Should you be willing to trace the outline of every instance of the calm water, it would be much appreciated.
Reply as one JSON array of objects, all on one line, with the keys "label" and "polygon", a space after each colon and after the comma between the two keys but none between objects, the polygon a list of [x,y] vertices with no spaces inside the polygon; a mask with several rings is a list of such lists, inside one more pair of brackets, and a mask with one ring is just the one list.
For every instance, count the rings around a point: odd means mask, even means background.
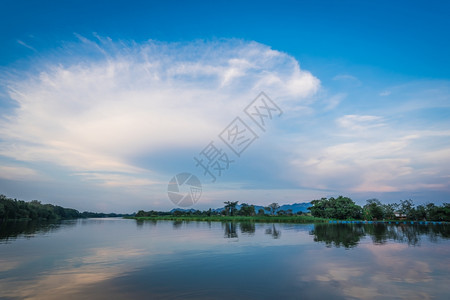
[{"label": "calm water", "polygon": [[59,224],[7,223],[0,226],[0,299],[130,299],[136,297],[147,299],[272,299],[276,297],[281,299],[449,299],[450,291],[450,225],[377,225],[331,224],[315,225],[185,222],[160,221],[156,222],[118,219],[88,219],[63,222]]}]

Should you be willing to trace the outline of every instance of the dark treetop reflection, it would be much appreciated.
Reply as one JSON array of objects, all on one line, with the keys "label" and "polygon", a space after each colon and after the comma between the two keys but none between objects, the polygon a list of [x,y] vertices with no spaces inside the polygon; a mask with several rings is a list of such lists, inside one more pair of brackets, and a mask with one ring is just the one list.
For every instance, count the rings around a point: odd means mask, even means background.
[{"label": "dark treetop reflection", "polygon": [[58,230],[62,227],[60,226],[66,227],[75,226],[78,221],[72,220],[67,220],[62,222],[32,221],[7,221],[0,223],[0,243],[6,243],[11,242],[19,238],[31,238],[37,235],[45,235]]},{"label": "dark treetop reflection", "polygon": [[325,242],[328,248],[332,246],[349,248],[357,246],[361,239],[366,236],[370,236],[374,244],[386,244],[389,240],[407,244],[413,246],[419,245],[422,239],[425,238],[432,242],[436,242],[441,238],[447,239],[450,238],[450,225],[441,225],[397,224],[384,224],[378,223],[376,224],[316,224],[310,234],[314,235],[314,241],[319,242]]}]

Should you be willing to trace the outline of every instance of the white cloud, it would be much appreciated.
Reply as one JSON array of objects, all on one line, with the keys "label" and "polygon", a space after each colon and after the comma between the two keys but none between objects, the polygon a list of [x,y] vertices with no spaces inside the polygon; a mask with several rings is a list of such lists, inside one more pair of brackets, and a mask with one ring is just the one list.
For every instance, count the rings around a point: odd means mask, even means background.
[{"label": "white cloud", "polygon": [[23,74],[26,79],[10,79],[7,85],[10,98],[19,105],[12,114],[3,116],[0,122],[0,155],[22,162],[45,162],[64,167],[67,171],[88,180],[112,186],[151,184],[155,179],[143,180],[142,175],[150,171],[133,161],[134,157],[172,149],[193,148],[216,136],[218,132],[262,90],[276,99],[278,104],[290,108],[301,106],[304,99],[317,91],[320,84],[319,80],[306,71],[300,69],[298,62],[292,57],[262,44],[238,40],[222,40],[214,42],[166,43],[151,41],[141,44],[131,43],[127,45],[97,36],[98,43],[78,35],[80,42],[67,48],[67,52],[59,53],[58,59],[52,58],[43,66],[33,66],[34,70],[41,68],[39,73]]},{"label": "white cloud", "polygon": [[[442,136],[448,136],[448,131],[394,131],[389,123],[382,127],[376,126],[355,127],[358,129],[366,129],[362,136],[357,134],[345,136],[346,141],[327,138],[323,144],[313,143],[307,149],[298,147],[297,155],[291,160],[291,178],[298,178],[298,184],[312,188],[352,192],[388,192],[430,190],[439,190],[444,191],[450,189],[450,182],[446,176],[448,168],[450,168],[450,147],[439,145]],[[341,121],[346,129],[353,130],[355,126],[353,120],[365,122],[377,122],[383,119],[373,116],[346,116],[345,121],[352,120],[348,123]],[[435,139],[429,142],[428,147],[418,147],[426,140],[431,138]],[[340,131],[334,131],[335,135]]]},{"label": "white cloud", "polygon": [[164,185],[167,185],[167,182],[163,182],[148,179],[152,176],[144,177],[131,176],[126,174],[96,173],[84,172],[86,173],[75,173],[74,175],[82,177],[85,180],[91,181],[95,181],[102,185],[112,187],[129,187],[134,188],[137,186]]},{"label": "white cloud", "polygon": [[357,86],[358,87],[362,85],[362,82],[356,77],[352,75],[346,74],[340,74],[333,77],[332,80],[347,84],[349,84],[353,86]]},{"label": "white cloud", "polygon": [[[195,155],[222,130],[261,91],[265,91],[284,111],[282,122],[251,148],[254,158],[248,156],[238,164],[247,164],[249,181],[256,170],[282,170],[278,176],[272,171],[262,181],[276,179],[284,189],[263,191],[243,188],[247,184],[234,178],[231,169],[224,188],[216,184],[209,193],[205,190],[202,202],[213,207],[230,197],[251,203],[255,197],[266,204],[278,197],[292,203],[302,187],[302,198],[320,197],[324,192],[311,189],[346,192],[375,192],[449,190],[450,153],[448,124],[442,109],[448,109],[448,83],[440,82],[434,85],[415,83],[390,89],[391,97],[379,98],[379,90],[368,88],[367,94],[358,94],[353,87],[361,81],[352,75],[337,75],[334,84],[353,88],[319,91],[320,81],[310,73],[302,69],[293,57],[262,44],[238,40],[221,40],[212,42],[166,43],[151,41],[142,44],[117,42],[96,35],[97,42],[78,35],[79,42],[67,45],[58,54],[38,63],[33,62],[28,73],[20,73],[21,78],[8,76],[19,71],[2,74],[9,97],[6,102],[14,101],[17,106],[6,111],[0,118],[0,157],[4,165],[0,170],[0,178],[19,181],[58,180],[58,175],[81,186],[95,185],[95,191],[102,191],[102,205],[121,202],[130,195],[141,207],[150,197],[155,208],[171,204],[164,196],[169,174],[162,174],[165,164],[154,167],[154,160],[172,161],[166,157],[185,152]],[[435,117],[418,117],[422,109],[428,113],[435,108],[440,108]],[[239,181],[239,187],[231,185],[235,181]]]},{"label": "white cloud", "polygon": [[333,80],[347,80],[358,81],[360,80],[356,77],[348,74],[339,74],[341,75],[337,75],[333,77]]},{"label": "white cloud", "polygon": [[17,40],[17,43],[35,52],[37,52],[37,50],[33,47],[29,45],[21,40]]},{"label": "white cloud", "polygon": [[28,180],[44,180],[45,178],[37,171],[33,169],[26,167],[14,166],[10,166],[2,165],[4,166],[0,166],[0,178],[11,180],[27,181]]},{"label": "white cloud", "polygon": [[324,109],[326,111],[334,109],[345,99],[347,95],[344,93],[339,93],[328,98],[324,101],[326,105]]},{"label": "white cloud", "polygon": [[357,131],[370,129],[371,128],[384,126],[383,122],[383,118],[378,116],[364,115],[345,115],[345,116],[338,118],[336,121],[339,126],[349,130],[353,130]]}]

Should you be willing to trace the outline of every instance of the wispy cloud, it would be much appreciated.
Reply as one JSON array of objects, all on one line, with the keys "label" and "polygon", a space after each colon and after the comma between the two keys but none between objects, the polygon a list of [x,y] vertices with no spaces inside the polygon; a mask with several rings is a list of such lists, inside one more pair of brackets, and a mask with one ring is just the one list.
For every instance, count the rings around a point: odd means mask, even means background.
[{"label": "wispy cloud", "polygon": [[262,90],[276,98],[277,102],[287,108],[301,107],[305,98],[314,94],[319,89],[320,81],[307,71],[300,69],[298,62],[292,57],[262,44],[238,40],[221,40],[212,42],[166,43],[151,41],[142,44],[117,42],[97,36],[95,41],[77,34],[79,42],[74,45],[67,45],[57,58],[43,64],[39,73],[24,74],[26,79],[10,79],[7,86],[10,98],[19,106],[9,115],[4,115],[0,121],[0,155],[21,162],[42,162],[63,168],[67,174],[75,174],[84,181],[111,187],[159,184],[166,174],[156,174],[149,166],[143,167],[138,158],[174,149],[191,151],[195,147],[201,148],[206,141],[216,136],[230,120],[239,111]]},{"label": "wispy cloud", "polygon": [[[315,151],[304,149],[298,150],[297,158],[291,160],[291,176],[299,179],[300,185],[322,189],[362,193],[373,192],[377,193],[428,190],[450,191],[450,180],[446,176],[447,170],[450,166],[450,145],[446,142],[442,143],[444,137],[449,137],[447,130],[426,130],[420,131],[395,128],[397,125],[378,116],[362,115],[346,115],[335,120],[339,127],[329,132],[328,138],[323,139],[321,143],[317,141],[310,146]],[[423,146],[426,140],[427,146]]]},{"label": "wispy cloud", "polygon": [[36,180],[40,181],[46,179],[39,172],[33,169],[26,167],[16,166],[12,166],[2,165],[4,166],[0,166],[0,178],[11,180],[27,181],[32,180],[36,181]]},{"label": "wispy cloud", "polygon": [[98,193],[111,193],[96,204],[100,207],[108,207],[108,203],[125,206],[121,198],[133,195],[136,205],[144,203],[150,198],[155,208],[170,204],[165,191],[168,182],[185,152],[188,161],[205,146],[263,89],[284,111],[282,120],[257,141],[245,158],[225,176],[223,184],[212,187],[202,200],[205,205],[214,206],[231,197],[237,200],[266,203],[276,198],[290,202],[333,194],[386,192],[450,191],[448,172],[450,165],[449,121],[445,114],[449,104],[448,82],[415,82],[386,88],[391,94],[387,97],[380,97],[380,89],[354,85],[361,83],[357,77],[347,74],[335,76],[330,85],[322,89],[319,79],[301,68],[299,62],[292,56],[255,42],[238,40],[220,40],[208,42],[170,43],[151,41],[143,43],[119,42],[96,35],[91,39],[78,35],[75,43],[66,45],[57,53],[31,65],[28,73],[18,72],[20,77],[9,77],[4,86],[15,105],[0,117],[0,155],[3,163],[1,179],[36,182],[42,177],[57,182],[63,177],[81,187],[92,187]]},{"label": "wispy cloud", "polygon": [[327,111],[328,110],[332,110],[336,108],[345,98],[348,95],[344,93],[340,93],[335,95],[334,95],[326,99],[324,102],[326,104],[324,109]]},{"label": "wispy cloud", "polygon": [[339,126],[349,130],[359,131],[361,130],[365,130],[376,127],[384,126],[383,118],[378,116],[364,115],[346,115],[339,118],[335,121]]},{"label": "wispy cloud", "polygon": [[333,80],[351,80],[358,81],[360,80],[356,77],[348,74],[339,74],[341,75],[337,75],[333,77]]},{"label": "wispy cloud", "polygon": [[37,50],[33,47],[29,45],[21,40],[17,40],[17,43],[35,52],[37,52]]},{"label": "wispy cloud", "polygon": [[347,74],[341,74],[334,76],[332,79],[339,82],[353,84],[351,85],[357,86],[361,86],[362,84],[361,80],[355,76]]}]

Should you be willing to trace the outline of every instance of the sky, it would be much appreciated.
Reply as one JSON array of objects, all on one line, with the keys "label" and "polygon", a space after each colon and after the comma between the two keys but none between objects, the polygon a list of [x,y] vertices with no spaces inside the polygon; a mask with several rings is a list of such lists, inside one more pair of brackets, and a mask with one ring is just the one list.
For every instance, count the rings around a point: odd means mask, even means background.
[{"label": "sky", "polygon": [[[222,207],[224,201],[236,201],[262,205],[306,202],[324,197],[348,196],[361,206],[372,197],[386,204],[410,198],[417,204],[432,202],[439,204],[450,201],[450,20],[450,4],[444,1],[66,1],[2,0],[0,9],[0,194],[29,201],[34,199],[80,210],[132,213],[141,210],[169,210],[177,207],[168,196],[169,182],[180,173],[193,174],[201,183],[201,194],[192,208],[203,209]],[[179,193],[186,193],[189,186],[183,185]]]}]

